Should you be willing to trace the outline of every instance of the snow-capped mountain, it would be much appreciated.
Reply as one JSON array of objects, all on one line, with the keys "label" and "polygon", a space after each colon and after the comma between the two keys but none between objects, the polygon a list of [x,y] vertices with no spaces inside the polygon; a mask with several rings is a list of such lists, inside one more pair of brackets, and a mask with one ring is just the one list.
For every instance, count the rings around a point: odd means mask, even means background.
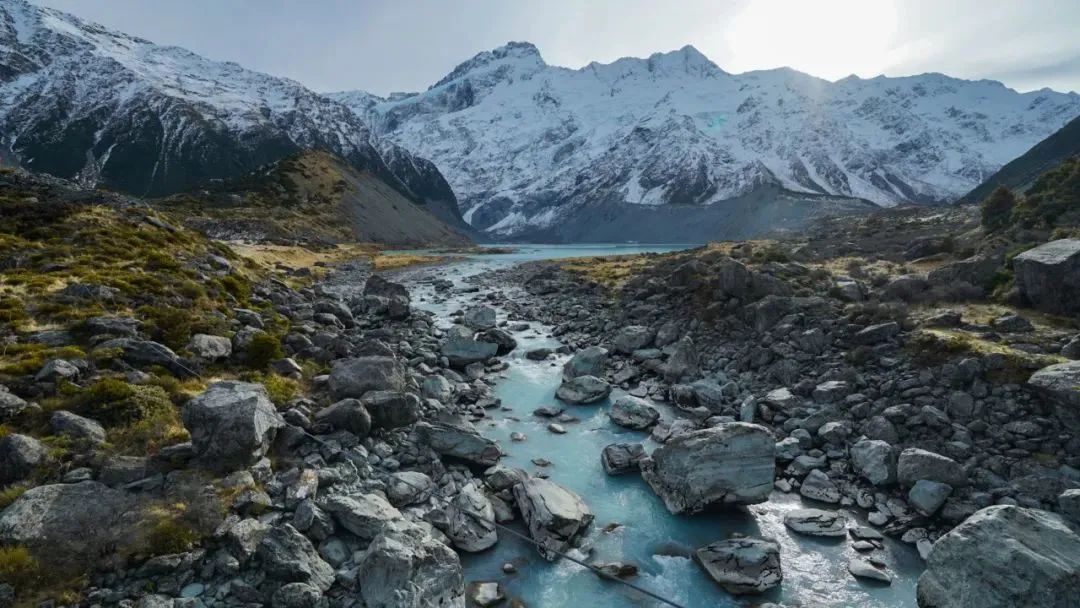
[{"label": "snow-capped mountain", "polygon": [[209,180],[239,175],[303,148],[328,150],[371,172],[414,201],[427,203],[440,217],[459,218],[453,192],[434,165],[373,134],[361,118],[341,104],[313,92],[293,81],[248,70],[234,63],[212,61],[181,48],[157,45],[23,0],[0,0],[0,159],[14,160],[31,169],[142,195],[165,195]]},{"label": "snow-capped mountain", "polygon": [[425,92],[380,98],[360,91],[330,94],[368,120],[377,133],[435,162],[453,185],[467,222],[504,237],[555,230],[561,225],[593,216],[582,209],[603,206],[608,220],[626,212],[649,221],[641,206],[709,206],[746,198],[765,189],[803,200],[863,199],[886,206],[904,202],[952,201],[1080,113],[1080,95],[1046,90],[1021,94],[993,81],[966,81],[935,74],[895,78],[847,78],[833,83],[785,68],[730,75],[689,45],[678,51],[571,69],[547,65],[530,43],[511,43],[463,63]]}]

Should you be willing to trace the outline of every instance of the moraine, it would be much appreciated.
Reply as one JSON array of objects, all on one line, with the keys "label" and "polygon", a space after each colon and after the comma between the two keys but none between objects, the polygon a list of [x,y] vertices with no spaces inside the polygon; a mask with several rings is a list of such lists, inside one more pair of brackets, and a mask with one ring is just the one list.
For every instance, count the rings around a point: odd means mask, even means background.
[{"label": "moraine", "polygon": [[[762,601],[789,605],[895,607],[915,605],[915,583],[924,566],[912,547],[886,539],[884,555],[893,579],[890,587],[854,578],[848,571],[848,562],[858,557],[851,539],[796,535],[783,525],[784,515],[797,507],[822,507],[818,504],[802,504],[797,495],[774,492],[768,502],[720,513],[689,516],[672,515],[639,475],[606,476],[599,455],[606,444],[644,441],[647,452],[657,447],[646,431],[631,431],[613,424],[606,415],[612,402],[624,393],[616,389],[609,399],[593,405],[565,405],[567,411],[581,420],[565,424],[566,435],[548,431],[549,420],[531,414],[537,407],[562,405],[554,397],[566,355],[557,355],[545,361],[529,361],[524,353],[537,348],[557,349],[561,343],[551,336],[551,327],[526,319],[530,329],[512,332],[519,345],[505,360],[510,366],[497,380],[495,391],[505,409],[494,408],[476,427],[508,452],[500,464],[543,474],[581,496],[596,516],[585,540],[592,553],[574,555],[589,562],[628,562],[638,567],[641,573],[630,581],[687,608],[753,605]],[[508,597],[519,598],[532,607],[663,605],[624,586],[602,580],[566,559],[547,563],[533,547],[507,533],[500,533],[498,545],[484,552],[462,556],[467,581],[499,581]],[[404,276],[416,306],[436,314],[442,328],[452,325],[451,313],[482,301],[487,290],[467,294],[460,290],[473,277],[524,262],[558,258],[678,250],[678,246],[526,246],[510,254],[476,256],[443,268],[407,272]],[[775,539],[779,544],[784,579],[778,587],[760,596],[732,596],[720,588],[690,556],[703,545],[728,538],[734,533]],[[438,295],[430,282],[435,279],[449,279],[455,286],[448,296]],[[863,514],[852,509],[848,525],[865,524]],[[507,286],[502,288],[511,298],[528,298],[527,293]],[[654,404],[668,420],[676,415],[663,404]],[[514,442],[511,433],[525,433],[527,441]],[[503,564],[514,564],[517,573],[503,573]],[[551,461],[547,467],[536,466],[534,459]],[[499,321],[507,320],[507,312],[499,309]],[[510,525],[523,533],[519,519]],[[612,532],[603,531],[611,524],[620,524]]]}]

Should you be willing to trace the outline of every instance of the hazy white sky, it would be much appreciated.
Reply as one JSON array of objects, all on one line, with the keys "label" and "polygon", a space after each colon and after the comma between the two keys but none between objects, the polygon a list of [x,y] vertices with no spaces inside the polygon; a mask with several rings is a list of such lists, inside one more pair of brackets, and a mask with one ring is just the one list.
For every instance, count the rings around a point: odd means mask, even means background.
[{"label": "hazy white sky", "polygon": [[379,94],[425,89],[470,56],[514,40],[534,42],[549,65],[579,67],[593,61],[609,62],[624,56],[646,56],[691,44],[729,72],[786,66],[831,80],[846,76],[905,75],[933,71],[970,79],[991,78],[1023,91],[1047,87],[1063,91],[1080,89],[1080,0],[401,0],[33,0],[159,43],[179,45],[214,59],[236,61],[246,67],[295,79],[318,91],[362,89]]}]

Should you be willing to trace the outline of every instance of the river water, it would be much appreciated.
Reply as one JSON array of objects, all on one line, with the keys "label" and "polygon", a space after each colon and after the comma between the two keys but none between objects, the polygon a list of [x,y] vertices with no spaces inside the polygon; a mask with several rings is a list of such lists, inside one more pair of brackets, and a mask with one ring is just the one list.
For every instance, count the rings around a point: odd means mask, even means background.
[{"label": "river water", "polygon": [[[783,512],[796,507],[827,507],[802,503],[800,497],[775,492],[768,503],[717,514],[686,516],[673,516],[638,475],[606,476],[599,461],[602,448],[614,442],[642,441],[650,451],[654,446],[646,433],[626,430],[611,423],[605,415],[610,402],[566,408],[581,422],[565,424],[567,435],[555,435],[546,429],[548,420],[530,414],[537,407],[557,404],[554,394],[566,356],[538,363],[524,358],[524,353],[533,348],[558,346],[548,327],[530,321],[531,329],[514,333],[519,347],[506,358],[510,367],[496,384],[496,393],[511,411],[490,410],[491,418],[478,424],[479,431],[498,441],[508,455],[501,462],[534,473],[544,470],[552,480],[581,495],[596,517],[589,535],[593,550],[590,560],[631,562],[641,570],[634,582],[687,608],[750,606],[769,601],[794,606],[864,607],[881,608],[915,606],[915,583],[924,566],[912,547],[888,540],[883,556],[894,579],[891,586],[862,582],[847,573],[848,559],[856,555],[849,539],[822,539],[790,533],[782,524]],[[664,605],[624,586],[600,578],[565,559],[553,563],[543,560],[532,546],[508,534],[501,534],[498,545],[480,554],[462,555],[467,581],[499,581],[509,597],[521,598],[529,608],[579,608]],[[714,583],[688,556],[693,549],[736,532],[750,536],[771,537],[780,543],[784,579],[779,588],[761,596],[732,597]],[[450,313],[469,305],[474,294],[455,294],[440,300],[422,277],[446,278],[462,286],[467,276],[527,261],[571,257],[679,250],[679,246],[590,245],[586,246],[521,246],[515,253],[473,256],[459,263],[410,274],[415,306],[436,313],[444,326],[450,326]],[[509,562],[518,567],[515,574],[503,574],[502,565]],[[511,432],[526,433],[526,442],[511,442]],[[537,457],[552,463],[543,470],[531,461]],[[674,416],[663,404],[656,404],[667,419]],[[620,524],[612,532],[603,531],[608,524]],[[864,525],[861,514],[848,513]]]}]

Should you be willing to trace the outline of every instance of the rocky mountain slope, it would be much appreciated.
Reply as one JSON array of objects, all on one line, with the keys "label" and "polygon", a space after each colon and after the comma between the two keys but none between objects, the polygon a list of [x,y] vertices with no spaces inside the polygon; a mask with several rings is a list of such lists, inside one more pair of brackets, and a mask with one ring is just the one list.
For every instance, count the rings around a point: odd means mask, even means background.
[{"label": "rocky mountain slope", "polygon": [[1079,116],[1023,154],[1005,165],[986,180],[960,199],[960,203],[978,203],[1000,185],[1021,192],[1025,192],[1032,186],[1040,175],[1074,156],[1080,156],[1080,118]]},{"label": "rocky mountain slope", "polygon": [[848,78],[832,83],[787,69],[728,74],[693,48],[571,69],[547,65],[534,45],[512,42],[463,63],[425,92],[380,98],[359,91],[330,94],[370,121],[376,132],[437,163],[460,198],[465,218],[475,227],[508,236],[561,228],[590,215],[580,210],[591,205],[631,205],[618,213],[662,205],[711,206],[770,186],[810,199],[821,195],[868,200],[886,206],[904,202],[952,201],[1080,113],[1080,95],[1045,90],[1021,94],[992,81],[966,81],[935,74],[898,78]]},{"label": "rocky mountain slope", "polygon": [[369,171],[359,169],[338,157],[322,151],[303,151],[240,178],[231,179],[159,201],[161,208],[180,215],[187,224],[214,238],[233,240],[308,242],[322,244],[351,242],[376,243],[395,246],[466,245],[471,243],[468,227],[458,219],[455,225],[431,214],[420,204],[415,204]]},{"label": "rocky mountain slope", "polygon": [[413,202],[426,202],[443,217],[457,219],[455,196],[435,166],[372,134],[363,121],[346,108],[291,81],[244,69],[235,63],[211,61],[181,48],[161,46],[22,0],[0,1],[0,155],[0,162],[17,163],[32,170],[141,195],[167,195],[213,179],[240,175],[302,149],[327,149],[372,174]]}]

